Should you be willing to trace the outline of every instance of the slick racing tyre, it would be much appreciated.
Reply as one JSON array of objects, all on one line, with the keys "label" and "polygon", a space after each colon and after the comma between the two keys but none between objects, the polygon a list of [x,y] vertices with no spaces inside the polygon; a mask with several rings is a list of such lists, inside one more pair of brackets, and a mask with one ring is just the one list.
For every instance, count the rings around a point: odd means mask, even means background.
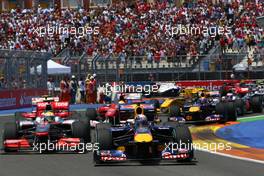
[{"label": "slick racing tyre", "polygon": [[254,113],[261,113],[263,109],[262,103],[262,99],[261,96],[253,96],[251,100],[251,104],[252,110]]},{"label": "slick racing tyre", "polygon": [[227,116],[228,114],[227,120],[230,121],[236,121],[237,119],[237,108],[234,102],[227,102],[226,104]]},{"label": "slick racing tyre", "polygon": [[89,117],[86,116],[86,112],[74,112],[71,117],[73,119],[83,123],[85,126],[86,131],[87,129],[86,134],[87,132],[87,137],[85,138],[85,142],[90,142],[91,140],[90,130],[91,131],[90,121]]},{"label": "slick racing tyre", "polygon": [[72,119],[79,119],[80,118],[80,114],[76,111],[71,111],[70,114],[69,118],[70,117]]},{"label": "slick racing tyre", "polygon": [[237,108],[234,102],[221,102],[216,105],[216,112],[217,114],[221,114],[223,117],[224,118],[220,121],[223,123],[226,123],[228,121],[236,121],[237,119]]},{"label": "slick racing tyre", "polygon": [[111,149],[113,144],[112,141],[111,124],[103,123],[99,123],[98,125],[97,123],[96,130],[96,140],[99,145],[99,150],[109,150]]},{"label": "slick racing tyre", "polygon": [[158,109],[160,108],[160,104],[158,100],[154,99],[153,101],[152,99],[152,102],[156,111]]},{"label": "slick racing tyre", "polygon": [[246,105],[244,101],[240,99],[236,99],[235,102],[235,104],[238,110],[239,109],[238,113],[239,111],[239,115],[243,116],[246,112]]},{"label": "slick racing tyre", "polygon": [[86,117],[87,117],[91,120],[96,120],[97,114],[97,112],[95,108],[87,108],[86,111]]},{"label": "slick racing tyre", "polygon": [[170,105],[169,112],[169,116],[172,117],[176,117],[180,116],[180,108],[176,105],[172,105],[171,107]]},{"label": "slick racing tyre", "polygon": [[100,123],[96,125],[96,144],[97,142],[99,146],[99,150],[94,152],[93,159],[95,164],[100,164],[103,162],[100,159],[100,155],[99,157],[98,152],[100,152],[100,150],[111,150],[113,145],[112,141],[111,124],[105,123]]},{"label": "slick racing tyre", "polygon": [[[9,122],[11,123],[6,123],[4,126],[3,137],[3,141],[7,140],[8,139],[18,139],[19,135],[18,136],[18,131],[17,124],[15,123]],[[8,149],[4,147],[4,151],[7,152],[14,152],[18,150],[16,150]]]},{"label": "slick racing tyre", "polygon": [[85,143],[90,142],[91,140],[90,130],[90,126],[87,126],[84,122],[80,121],[77,121],[73,122],[71,127],[72,133],[72,137],[74,138],[78,138],[83,139]]},{"label": "slick racing tyre", "polygon": [[189,150],[189,157],[186,159],[180,160],[183,161],[191,161],[193,159],[194,155],[192,143],[192,137],[189,129],[187,125],[183,124],[179,124],[175,123],[174,128],[174,141],[172,142],[176,142],[178,144],[178,148],[185,149]]}]

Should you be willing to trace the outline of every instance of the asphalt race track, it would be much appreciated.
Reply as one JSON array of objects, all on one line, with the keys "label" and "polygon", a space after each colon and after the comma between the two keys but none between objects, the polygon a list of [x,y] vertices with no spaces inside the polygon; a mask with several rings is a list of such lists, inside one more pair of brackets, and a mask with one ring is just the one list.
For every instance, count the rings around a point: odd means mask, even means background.
[{"label": "asphalt race track", "polygon": [[[94,176],[106,175],[113,176],[138,176],[142,175],[147,176],[158,176],[162,175],[167,176],[173,175],[182,176],[249,176],[247,175],[256,176],[263,176],[264,170],[263,164],[254,163],[254,162],[240,160],[212,154],[204,152],[196,151],[195,155],[198,161],[195,165],[173,165],[151,166],[153,165],[144,166],[139,164],[131,166],[102,166],[94,167],[91,153],[85,154],[17,154],[8,155],[6,154],[0,155],[0,176],[16,176],[14,175],[24,176]],[[2,136],[3,123],[13,119],[9,117],[1,117],[0,126],[0,139]]]}]

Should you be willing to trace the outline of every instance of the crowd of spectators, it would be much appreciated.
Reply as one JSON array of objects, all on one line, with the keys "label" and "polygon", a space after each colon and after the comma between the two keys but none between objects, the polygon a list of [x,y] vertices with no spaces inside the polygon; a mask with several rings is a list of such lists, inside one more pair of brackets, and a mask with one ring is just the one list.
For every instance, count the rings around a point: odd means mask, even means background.
[{"label": "crowd of spectators", "polygon": [[[78,40],[78,36],[70,35],[66,31],[65,33],[53,32],[52,34],[47,32],[49,27],[53,27],[57,26],[69,28],[83,25],[87,23],[87,12],[80,13],[79,11],[71,10],[54,11],[53,9],[39,9],[37,13],[30,10],[13,10],[8,13],[1,13],[0,18],[0,49],[23,50],[33,50],[45,52],[50,52],[56,55],[64,48],[67,46],[71,47],[76,50],[82,46],[79,46],[82,42]],[[46,33],[40,36],[40,32]]]},{"label": "crowd of spectators", "polygon": [[[97,87],[96,74],[92,75],[94,76],[88,75],[87,75],[86,79],[80,78],[79,82],[76,77],[73,74],[70,80],[66,75],[60,82],[60,94],[59,96],[61,101],[67,101],[71,103],[71,104],[75,104],[78,102],[82,103],[93,104],[97,102]],[[54,95],[54,87],[52,87],[52,82],[50,79],[47,83],[50,91],[49,90],[49,95],[55,96]]]},{"label": "crowd of spectators", "polygon": [[232,25],[232,29],[233,33],[229,35],[225,36],[222,37],[220,41],[221,46],[224,52],[238,52],[244,50],[252,50],[258,48],[263,48],[264,46],[264,35],[263,28],[257,25],[256,17],[259,17],[264,15],[264,4],[263,2],[258,4],[251,2],[253,3],[246,3],[244,7],[239,8],[244,9],[240,16],[236,19]]},{"label": "crowd of spectators", "polygon": [[[36,13],[31,10],[13,10],[10,12],[0,14],[0,49],[25,50],[35,50],[45,52],[52,52],[56,57],[64,48],[68,47],[73,54],[81,55],[85,51],[90,57],[96,54],[107,55],[112,54],[121,56],[121,60],[125,60],[126,56],[144,56],[149,61],[156,61],[158,62],[164,58],[177,58],[177,56],[185,56],[180,59],[186,60],[186,55],[191,57],[190,62],[195,62],[196,56],[206,54],[218,41],[223,51],[227,49],[239,50],[246,45],[250,47],[257,45],[263,48],[263,29],[257,26],[256,21],[256,16],[262,16],[264,12],[263,2],[241,4],[237,2],[228,3],[210,4],[201,0],[196,3],[188,3],[178,7],[164,0],[156,3],[151,3],[139,2],[135,5],[128,5],[125,1],[115,5],[100,8],[88,11],[81,9],[65,9],[61,10],[47,9],[38,9]],[[217,34],[213,36],[202,32],[191,34],[172,35],[170,29],[180,25],[203,29],[205,28],[217,30],[222,27],[231,29],[231,33],[225,34]],[[53,31],[52,34],[47,32],[50,27],[68,28],[68,32],[63,32]],[[78,30],[81,27],[89,27],[90,32],[84,35]],[[46,29],[46,34],[39,35],[40,29]],[[72,30],[72,28],[77,29],[77,32]]]}]

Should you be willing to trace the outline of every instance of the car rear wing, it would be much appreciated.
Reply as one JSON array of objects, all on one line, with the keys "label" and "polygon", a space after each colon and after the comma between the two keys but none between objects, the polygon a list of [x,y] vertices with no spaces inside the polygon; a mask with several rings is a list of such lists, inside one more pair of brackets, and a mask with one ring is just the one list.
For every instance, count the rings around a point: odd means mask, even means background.
[{"label": "car rear wing", "polygon": [[37,105],[37,103],[44,102],[58,102],[59,101],[59,97],[34,97],[36,98],[32,98],[32,105]]},{"label": "car rear wing", "polygon": [[53,102],[51,103],[53,110],[69,110],[69,102]]},{"label": "car rear wing", "polygon": [[52,110],[69,110],[69,102],[38,102],[37,105],[37,110],[45,110],[47,106],[48,105],[50,104],[52,108]]}]

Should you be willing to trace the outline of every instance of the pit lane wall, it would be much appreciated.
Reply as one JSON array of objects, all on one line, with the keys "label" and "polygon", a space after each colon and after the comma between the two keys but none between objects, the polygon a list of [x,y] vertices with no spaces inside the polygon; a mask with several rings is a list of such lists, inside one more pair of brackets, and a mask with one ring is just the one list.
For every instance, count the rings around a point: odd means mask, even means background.
[{"label": "pit lane wall", "polygon": [[47,94],[47,90],[45,89],[18,89],[14,90],[1,90],[0,93],[0,110],[16,109],[20,108],[29,107],[31,106],[31,102],[33,97],[36,97]]}]

